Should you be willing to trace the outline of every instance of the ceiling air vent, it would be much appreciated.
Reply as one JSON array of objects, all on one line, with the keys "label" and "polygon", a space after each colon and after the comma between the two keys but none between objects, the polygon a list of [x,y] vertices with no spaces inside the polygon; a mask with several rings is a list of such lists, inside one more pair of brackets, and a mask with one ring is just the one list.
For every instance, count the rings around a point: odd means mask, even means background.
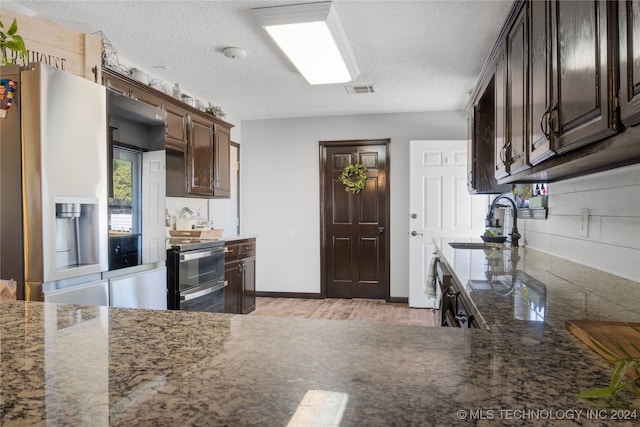
[{"label": "ceiling air vent", "polygon": [[355,94],[374,93],[375,91],[375,86],[373,85],[359,85],[357,86],[345,86],[347,93],[351,94]]}]

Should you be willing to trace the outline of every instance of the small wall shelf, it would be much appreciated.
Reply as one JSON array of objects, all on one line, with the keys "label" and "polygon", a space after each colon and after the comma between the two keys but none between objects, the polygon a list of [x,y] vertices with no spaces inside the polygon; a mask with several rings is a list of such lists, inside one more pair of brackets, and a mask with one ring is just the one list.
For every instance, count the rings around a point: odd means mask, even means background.
[{"label": "small wall shelf", "polygon": [[539,207],[535,208],[518,208],[518,218],[527,219],[546,219],[548,214],[548,208],[544,207]]}]

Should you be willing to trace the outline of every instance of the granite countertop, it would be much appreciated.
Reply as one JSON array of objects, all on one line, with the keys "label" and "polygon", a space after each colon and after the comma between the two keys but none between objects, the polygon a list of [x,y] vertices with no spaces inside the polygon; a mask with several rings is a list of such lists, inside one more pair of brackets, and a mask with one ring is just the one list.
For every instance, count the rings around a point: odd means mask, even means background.
[{"label": "granite countertop", "polygon": [[615,321],[640,322],[640,284],[566,260],[524,247],[511,248],[507,245],[505,250],[493,249],[453,249],[448,242],[472,242],[481,243],[480,239],[452,239],[442,238],[435,241],[442,259],[465,294],[471,300],[475,314],[480,316],[481,323],[488,328],[511,326],[542,326],[565,333],[564,321],[568,319],[585,319]]},{"label": "granite countertop", "polygon": [[165,245],[166,249],[170,249],[174,245],[181,245],[185,249],[191,249],[189,248],[197,249],[210,244],[214,244],[217,242],[224,242],[224,244],[232,244],[251,239],[255,239],[255,236],[239,236],[222,236],[218,238],[210,239],[206,239],[190,237],[170,237],[166,239]]},{"label": "granite countertop", "polygon": [[[611,367],[560,327],[561,314],[554,301],[577,301],[564,315],[574,318],[593,313],[616,319],[625,316],[604,308],[613,302],[583,289],[579,281],[569,282],[566,262],[521,248],[522,271],[546,284],[545,321],[535,322],[514,319],[514,312],[499,314],[486,309],[484,299],[473,297],[490,329],[468,329],[370,324],[359,322],[115,308],[17,301],[0,304],[0,426],[37,425],[118,426],[152,425],[159,426],[312,426],[545,425],[637,425],[635,413],[618,413],[598,402],[575,398],[577,392],[607,385]],[[458,279],[474,277],[476,264],[463,261],[478,256],[468,252],[442,248]],[[639,399],[633,399],[630,408],[640,413]],[[626,420],[610,421],[614,415],[626,416]],[[627,285],[614,279],[613,287]]]},{"label": "granite countertop", "polygon": [[231,243],[241,241],[243,240],[256,239],[256,236],[250,235],[238,235],[236,236],[224,236],[225,241]]}]

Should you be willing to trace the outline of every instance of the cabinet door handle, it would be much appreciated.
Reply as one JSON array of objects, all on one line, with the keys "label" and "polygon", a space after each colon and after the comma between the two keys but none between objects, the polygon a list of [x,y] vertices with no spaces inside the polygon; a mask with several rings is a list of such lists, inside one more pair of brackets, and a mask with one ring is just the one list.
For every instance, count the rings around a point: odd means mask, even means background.
[{"label": "cabinet door handle", "polygon": [[459,323],[464,324],[468,320],[468,316],[466,314],[460,313],[456,315],[455,314],[455,318]]},{"label": "cabinet door handle", "polygon": [[546,117],[546,121],[548,129],[553,133],[556,138],[559,132],[554,129],[552,120],[554,119],[552,114],[554,111],[558,111],[558,105],[556,101],[546,109],[541,118],[540,124],[541,130],[545,136],[548,141],[549,139],[550,133],[545,131],[544,127],[545,115]]},{"label": "cabinet door handle", "polygon": [[460,326],[458,322],[452,312],[451,312],[448,308],[445,313],[445,317],[443,321],[443,326],[455,327],[459,327]]},{"label": "cabinet door handle", "polygon": [[510,142],[506,142],[500,151],[500,159],[502,163],[506,165],[507,164],[508,156],[507,150],[510,148]]},{"label": "cabinet door handle", "polygon": [[[550,115],[552,105],[549,105],[541,117],[540,122],[540,127],[542,132],[545,136],[546,139],[549,140],[549,133],[545,131],[544,125],[545,117]],[[547,118],[547,125],[548,123],[548,116]]]},{"label": "cabinet door handle", "polygon": [[554,129],[552,119],[553,121],[553,112],[559,110],[559,107],[557,102],[555,102],[551,105],[547,119],[547,123],[550,130],[554,135],[556,138],[559,134],[559,130]]}]

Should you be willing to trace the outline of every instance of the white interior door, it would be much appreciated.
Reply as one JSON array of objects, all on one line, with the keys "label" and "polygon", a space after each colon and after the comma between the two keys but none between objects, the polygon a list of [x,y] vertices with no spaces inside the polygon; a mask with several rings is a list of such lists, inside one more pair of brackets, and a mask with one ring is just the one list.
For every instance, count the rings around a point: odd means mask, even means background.
[{"label": "white interior door", "polygon": [[425,295],[425,285],[428,274],[428,268],[435,249],[433,239],[443,237],[479,237],[484,230],[484,222],[488,205],[488,196],[471,196],[467,189],[467,141],[410,141],[410,275],[409,306],[419,308],[438,308],[439,304],[438,298],[430,298]]},{"label": "white interior door", "polygon": [[142,246],[142,264],[161,262],[166,261],[166,239],[165,216],[166,184],[166,154],[165,150],[143,152],[142,179],[142,233],[143,237]]}]

